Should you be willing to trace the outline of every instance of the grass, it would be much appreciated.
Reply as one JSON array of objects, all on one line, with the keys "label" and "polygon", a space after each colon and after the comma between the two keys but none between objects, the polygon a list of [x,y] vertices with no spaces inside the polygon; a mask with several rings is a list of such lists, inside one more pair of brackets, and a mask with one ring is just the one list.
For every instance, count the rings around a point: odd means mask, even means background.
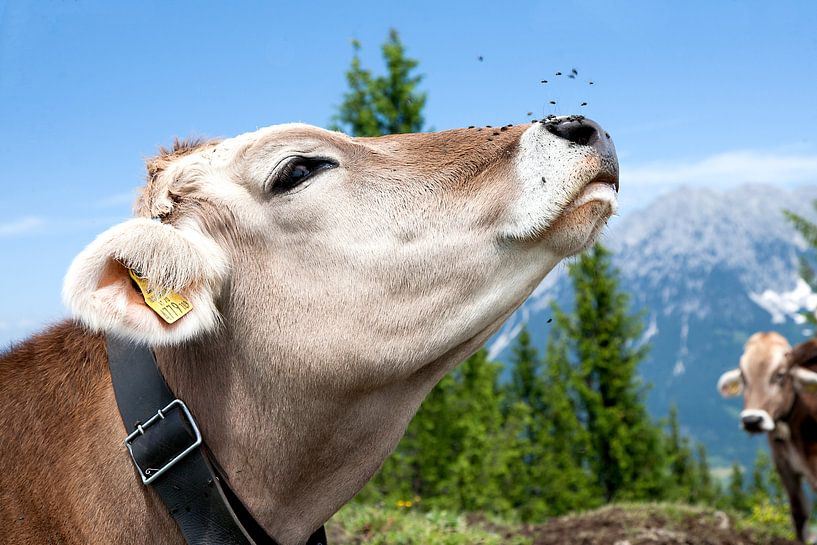
[{"label": "grass", "polygon": [[708,528],[717,529],[726,523],[729,532],[739,532],[745,536],[750,535],[752,543],[766,543],[778,538],[794,539],[786,506],[757,504],[749,515],[720,511],[713,508],[673,503],[622,503],[609,505],[593,511],[574,514],[537,525],[522,525],[479,514],[468,515],[441,510],[424,511],[412,505],[388,506],[362,505],[353,503],[343,508],[327,525],[330,535],[330,542],[339,545],[531,545],[537,536],[572,527],[582,527],[583,531],[597,527],[602,530],[605,525],[599,521],[625,518],[636,534],[639,527],[655,527],[656,520],[668,532],[689,532],[693,525],[697,535],[706,535]]},{"label": "grass", "polygon": [[[333,538],[329,542],[341,545],[530,545],[530,539],[521,536],[508,539],[498,532],[487,529],[483,526],[469,523],[465,515],[442,510],[435,510],[427,512],[403,507],[385,507],[350,504],[343,508],[327,526]],[[503,530],[514,531],[514,524],[502,525]]]}]

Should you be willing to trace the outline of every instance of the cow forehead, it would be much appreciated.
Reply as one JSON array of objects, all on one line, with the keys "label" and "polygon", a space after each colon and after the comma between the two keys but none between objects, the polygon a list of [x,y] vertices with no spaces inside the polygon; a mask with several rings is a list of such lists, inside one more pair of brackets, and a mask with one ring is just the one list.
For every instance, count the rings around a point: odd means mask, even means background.
[{"label": "cow forehead", "polygon": [[301,123],[288,123],[265,127],[233,137],[224,140],[210,150],[200,153],[212,167],[226,166],[234,162],[251,147],[269,145],[280,143],[281,147],[291,146],[293,141],[311,140],[339,144],[350,141],[349,137],[344,134]]},{"label": "cow forehead", "polygon": [[780,335],[773,332],[767,333],[759,333],[752,336],[746,343],[744,353],[741,358],[740,362],[740,366],[746,373],[763,373],[768,372],[775,368],[781,363],[785,361],[785,356],[790,348],[788,341]]}]

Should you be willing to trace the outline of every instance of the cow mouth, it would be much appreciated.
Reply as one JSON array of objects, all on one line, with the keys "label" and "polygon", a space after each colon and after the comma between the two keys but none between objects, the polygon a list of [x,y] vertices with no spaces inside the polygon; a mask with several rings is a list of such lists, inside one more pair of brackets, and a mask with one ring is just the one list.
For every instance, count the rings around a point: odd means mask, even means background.
[{"label": "cow mouth", "polygon": [[586,184],[564,211],[565,214],[569,213],[591,203],[602,202],[610,205],[611,211],[615,209],[617,202],[617,196],[619,189],[619,180],[618,175],[604,172],[597,175],[589,181]]}]

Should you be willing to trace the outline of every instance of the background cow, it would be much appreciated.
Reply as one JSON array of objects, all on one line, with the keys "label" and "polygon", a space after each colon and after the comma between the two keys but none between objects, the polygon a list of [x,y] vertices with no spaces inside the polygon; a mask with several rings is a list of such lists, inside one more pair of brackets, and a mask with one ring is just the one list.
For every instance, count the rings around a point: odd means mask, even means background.
[{"label": "background cow", "polygon": [[[219,142],[176,145],[148,163],[148,182],[137,204],[138,217],[105,231],[76,258],[66,276],[64,296],[75,317],[19,345],[0,359],[0,530],[6,543],[177,543],[181,537],[153,491],[138,482],[122,441],[126,431],[118,414],[107,366],[104,335],[115,335],[153,346],[160,369],[176,395],[187,402],[233,490],[263,528],[283,545],[299,545],[365,484],[397,443],[421,401],[442,376],[479,347],[522,302],[560,260],[592,244],[617,205],[618,165],[611,139],[596,123],[580,118],[560,118],[493,131],[476,129],[358,139],[305,125],[275,126]],[[136,270],[151,289],[176,292],[192,303],[192,312],[169,324],[147,306],[128,270]]]},{"label": "background cow", "polygon": [[767,433],[773,460],[789,498],[792,518],[798,539],[804,542],[810,506],[802,488],[803,477],[817,491],[817,395],[817,373],[809,369],[817,366],[817,341],[811,340],[792,348],[786,339],[774,332],[752,334],[746,344],[738,368],[724,373],[718,381],[718,389],[725,398],[744,394],[744,408],[740,415],[742,428],[751,433]]}]

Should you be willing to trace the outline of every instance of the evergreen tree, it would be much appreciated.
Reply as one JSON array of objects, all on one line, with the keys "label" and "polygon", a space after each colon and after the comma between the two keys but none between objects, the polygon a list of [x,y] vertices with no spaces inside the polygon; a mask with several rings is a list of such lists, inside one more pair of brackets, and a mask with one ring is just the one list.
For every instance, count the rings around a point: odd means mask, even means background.
[{"label": "evergreen tree", "polygon": [[758,503],[766,501],[774,505],[787,505],[788,501],[777,470],[773,466],[771,459],[768,453],[765,449],[760,449],[757,453],[753,466],[752,473],[752,478],[749,487],[749,494],[753,502]]},{"label": "evergreen tree", "polygon": [[[544,514],[554,516],[577,510],[595,507],[601,504],[602,493],[591,471],[592,452],[593,448],[590,434],[583,426],[578,416],[578,400],[575,394],[577,375],[570,362],[568,340],[563,330],[557,325],[550,330],[545,358],[546,366],[542,395],[543,405],[541,419],[543,431],[540,435],[536,445],[541,453],[539,464],[532,476],[541,489],[547,509]],[[541,513],[531,513],[531,519],[540,517]]]},{"label": "evergreen tree", "polygon": [[531,338],[527,328],[523,328],[516,338],[512,351],[510,382],[506,385],[504,437],[508,440],[513,441],[517,457],[507,459],[510,479],[504,485],[507,497],[513,506],[520,510],[523,519],[530,520],[543,516],[547,508],[536,473],[542,465],[542,451],[537,444],[537,438],[543,433],[542,424],[544,420],[542,413],[543,389],[542,364],[537,351],[531,344]]},{"label": "evergreen tree", "polygon": [[333,129],[345,131],[355,136],[377,136],[388,134],[419,132],[423,129],[424,120],[422,112],[428,95],[417,90],[424,76],[413,74],[418,65],[418,61],[406,56],[405,48],[396,30],[391,29],[387,40],[382,47],[382,54],[386,67],[386,75],[376,76],[368,69],[362,67],[360,56],[361,44],[356,40],[352,41],[353,58],[346,76],[349,89],[345,94],[338,113],[333,119]]},{"label": "evergreen tree", "polygon": [[575,292],[575,313],[571,316],[555,308],[556,324],[567,333],[575,361],[577,392],[581,417],[591,439],[593,453],[591,467],[606,500],[661,498],[665,483],[660,429],[649,418],[643,403],[645,391],[636,374],[638,365],[645,357],[647,348],[638,344],[643,325],[639,316],[628,315],[628,296],[618,288],[618,274],[611,264],[609,251],[598,244],[568,268]]},{"label": "evergreen tree", "polygon": [[769,497],[768,476],[772,471],[770,458],[764,449],[759,449],[753,464],[751,479],[748,491],[751,498],[757,502]]},{"label": "evergreen tree", "polygon": [[729,506],[738,511],[748,512],[751,506],[751,502],[745,489],[743,471],[738,463],[733,464],[728,487],[728,502]]},{"label": "evergreen tree", "polygon": [[441,483],[441,492],[450,497],[457,497],[459,509],[467,511],[487,511],[501,513],[508,510],[509,505],[501,486],[504,477],[507,473],[505,446],[499,440],[503,423],[502,407],[503,395],[499,385],[499,375],[501,366],[488,360],[486,350],[482,349],[461,364],[454,372],[456,386],[454,396],[456,421],[453,436],[456,455]]},{"label": "evergreen tree", "polygon": [[693,501],[697,485],[694,465],[688,438],[681,434],[677,406],[671,405],[669,415],[669,431],[667,437],[667,446],[666,450],[673,490],[669,495],[675,499]]},{"label": "evergreen tree", "polygon": [[542,362],[535,347],[531,344],[531,337],[527,328],[523,327],[517,337],[512,349],[510,382],[507,389],[507,400],[509,404],[520,403],[527,405],[535,412],[540,411],[544,408],[542,366]]},{"label": "evergreen tree", "polygon": [[719,499],[720,493],[718,485],[712,478],[705,447],[702,443],[698,443],[697,448],[697,458],[695,466],[695,491],[692,498],[692,502],[701,503],[707,505],[715,505]]}]

